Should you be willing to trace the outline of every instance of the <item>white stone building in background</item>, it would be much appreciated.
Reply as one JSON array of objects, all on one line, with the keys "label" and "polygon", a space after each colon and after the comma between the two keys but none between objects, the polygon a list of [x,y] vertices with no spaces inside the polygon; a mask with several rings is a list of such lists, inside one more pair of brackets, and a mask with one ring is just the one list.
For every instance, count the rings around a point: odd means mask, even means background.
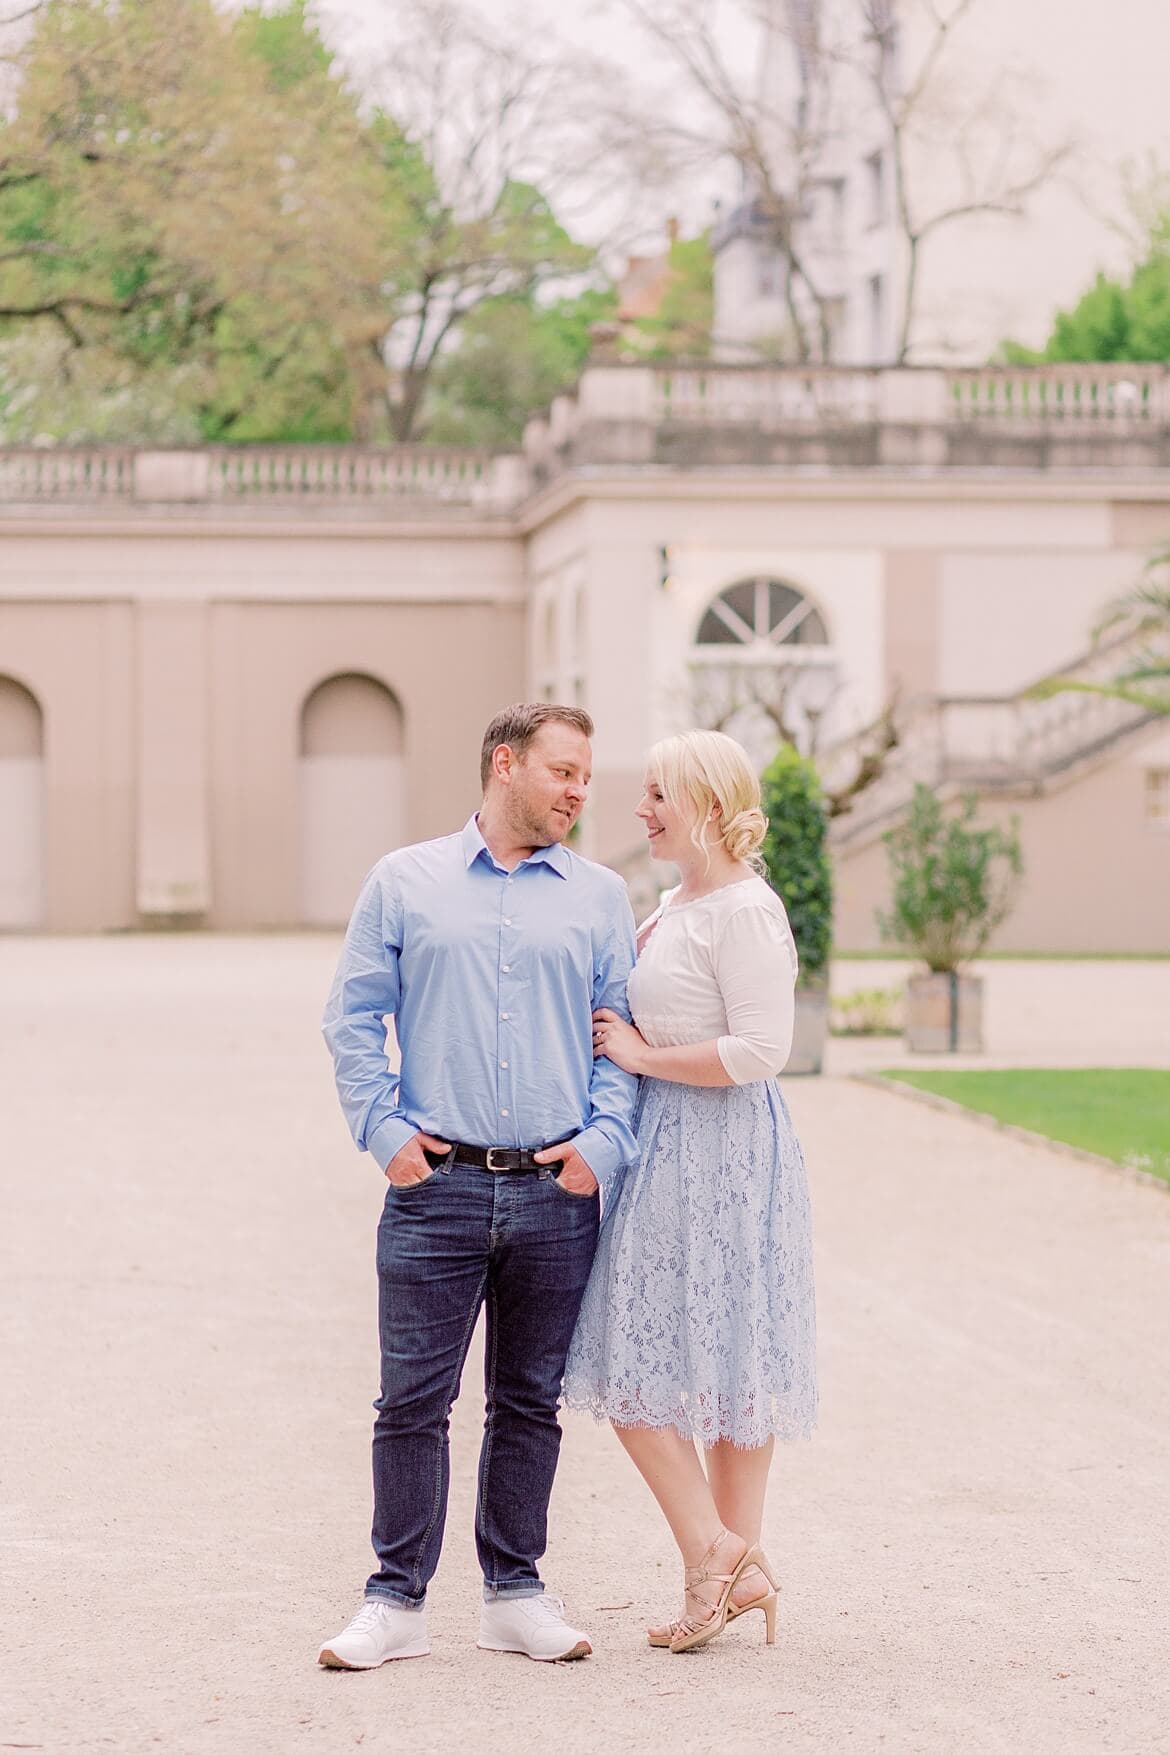
[{"label": "white stone building in background", "polygon": [[[843,364],[889,364],[897,357],[904,264],[895,214],[890,129],[863,69],[834,60],[829,45],[837,39],[855,42],[860,30],[860,0],[772,0],[771,24],[762,21],[754,105],[777,190],[802,213],[794,229],[799,257],[820,298],[829,334],[827,361]],[[792,284],[786,254],[778,245],[758,176],[742,170],[737,197],[720,212],[712,231],[715,266],[714,336],[717,357],[729,361],[795,358],[787,287],[803,324],[816,337],[821,316],[799,278]],[[886,59],[890,82],[898,79],[898,52],[891,13]],[[815,147],[802,152],[796,144],[801,137],[815,139]]]},{"label": "white stone building in background", "polygon": [[[743,168],[732,195],[719,203],[714,226],[716,356],[732,363],[799,359],[789,298],[812,343],[810,359],[848,365],[987,363],[1006,338],[1040,345],[1058,305],[1075,301],[1103,265],[1119,266],[1120,232],[1077,202],[1077,180],[1099,187],[1095,198],[1102,210],[1117,209],[1116,167],[1068,157],[1083,136],[1085,117],[1069,121],[1039,104],[1044,81],[1015,67],[1016,20],[996,4],[978,4],[960,19],[935,63],[930,50],[941,18],[949,13],[922,0],[770,0],[760,11],[760,56],[747,112],[758,132],[774,191],[795,209],[794,251],[806,276],[789,274],[790,256],[777,246],[764,179],[758,170]],[[929,62],[934,70],[898,124],[909,205],[916,229],[931,220],[914,264],[913,319],[902,355],[911,254],[900,212],[893,116]],[[946,211],[962,208],[962,215],[934,224]]]},{"label": "white stone building in background", "polygon": [[833,826],[839,945],[872,948],[887,879],[882,839],[921,778],[947,797],[974,786],[992,817],[1020,816],[1028,877],[1000,945],[1036,951],[1170,949],[1170,725],[1151,714],[1083,693],[1033,700],[1030,686],[1058,671],[1108,677],[1127,653],[1088,650],[1092,624],[1170,535],[1170,369],[1155,367],[966,371],[596,365],[528,431],[524,456],[292,446],[157,453],[117,449],[0,451],[0,927],[80,932],[174,921],[231,929],[340,925],[364,873],[381,851],[458,826],[478,802],[478,740],[497,708],[525,696],[581,702],[596,719],[595,767],[581,850],[616,866],[644,897],[651,877],[634,811],[651,742],[694,723],[723,723],[767,759],[778,714],[836,784],[846,784],[867,726],[896,698],[900,739],[881,776]]}]

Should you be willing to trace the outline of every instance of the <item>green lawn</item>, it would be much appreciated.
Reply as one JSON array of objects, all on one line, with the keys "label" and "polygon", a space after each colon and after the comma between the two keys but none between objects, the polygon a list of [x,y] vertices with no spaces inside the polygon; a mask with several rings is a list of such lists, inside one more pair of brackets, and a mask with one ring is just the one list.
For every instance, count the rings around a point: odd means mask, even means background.
[{"label": "green lawn", "polygon": [[1151,1172],[1170,1181],[1170,1070],[1146,1069],[1015,1069],[994,1071],[888,1070],[883,1076],[934,1093],[1006,1122]]}]

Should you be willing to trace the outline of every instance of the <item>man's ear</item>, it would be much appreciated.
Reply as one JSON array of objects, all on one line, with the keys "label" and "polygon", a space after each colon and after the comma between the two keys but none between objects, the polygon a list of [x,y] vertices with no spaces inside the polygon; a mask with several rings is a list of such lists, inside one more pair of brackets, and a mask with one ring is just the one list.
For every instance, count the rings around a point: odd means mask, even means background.
[{"label": "man's ear", "polygon": [[516,762],[515,753],[509,744],[501,744],[496,746],[492,753],[491,763],[493,775],[505,784],[510,783],[511,775]]}]

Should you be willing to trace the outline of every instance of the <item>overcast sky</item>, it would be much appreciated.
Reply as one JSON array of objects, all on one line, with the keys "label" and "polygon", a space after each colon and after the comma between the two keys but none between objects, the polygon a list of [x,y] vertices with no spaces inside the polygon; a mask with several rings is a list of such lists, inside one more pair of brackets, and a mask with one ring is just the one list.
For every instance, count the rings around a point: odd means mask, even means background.
[{"label": "overcast sky", "polygon": [[[1053,142],[1075,134],[1083,149],[1076,179],[1100,214],[1119,204],[1117,170],[1123,160],[1158,160],[1170,171],[1170,0],[989,0],[977,0],[977,14],[965,28],[963,54],[956,64],[1026,71],[1037,130]],[[1072,190],[1049,190],[1039,202],[1008,274],[1043,286],[1052,303],[1073,301],[1098,267],[1119,270],[1127,253],[1104,220],[1092,218]],[[636,70],[645,64],[645,49],[612,0],[530,0],[519,6],[508,0],[470,0],[487,18],[521,17],[629,61]],[[327,27],[354,47],[375,54],[395,13],[394,0],[318,0],[318,10]],[[697,228],[708,218],[712,190],[695,192],[696,212],[683,214],[686,225]],[[1030,340],[1038,322],[1033,299],[1011,332]]]}]

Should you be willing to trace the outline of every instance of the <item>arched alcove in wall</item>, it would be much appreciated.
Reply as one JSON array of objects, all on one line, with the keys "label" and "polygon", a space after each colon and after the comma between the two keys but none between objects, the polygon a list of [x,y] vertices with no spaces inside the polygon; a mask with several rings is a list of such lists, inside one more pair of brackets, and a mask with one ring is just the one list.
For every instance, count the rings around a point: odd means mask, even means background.
[{"label": "arched alcove in wall", "polygon": [[405,841],[405,733],[403,712],[395,696],[380,681],[358,672],[331,676],[314,687],[301,706],[299,746],[300,839],[300,912],[305,925],[344,925],[352,908],[362,879],[379,858]]},{"label": "arched alcove in wall", "polygon": [[30,690],[15,679],[0,674],[0,928],[34,927],[44,923],[46,908],[44,721],[40,704]]}]

